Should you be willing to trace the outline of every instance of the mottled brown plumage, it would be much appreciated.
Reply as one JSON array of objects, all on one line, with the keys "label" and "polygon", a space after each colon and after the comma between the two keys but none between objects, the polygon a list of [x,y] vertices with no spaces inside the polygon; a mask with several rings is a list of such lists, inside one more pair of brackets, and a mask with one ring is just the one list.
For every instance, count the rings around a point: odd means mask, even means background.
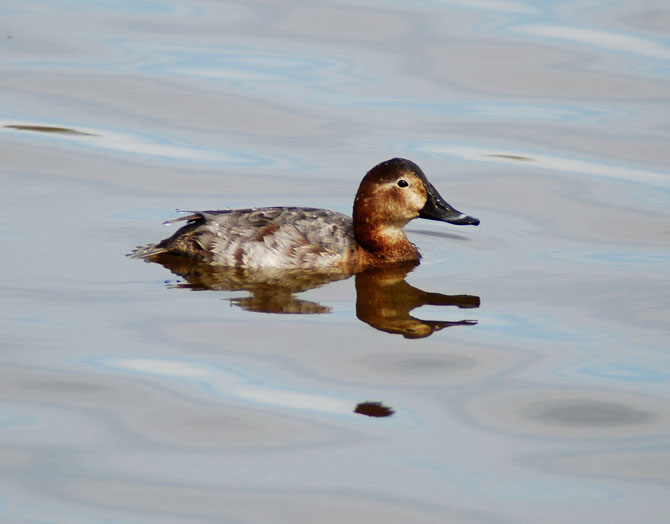
[{"label": "mottled brown plumage", "polygon": [[164,254],[180,255],[217,266],[256,268],[273,267],[355,271],[369,267],[420,259],[419,251],[407,238],[402,230],[405,224],[416,217],[438,220],[460,225],[479,225],[479,220],[462,214],[444,201],[417,165],[408,160],[395,158],[377,165],[366,174],[360,185],[354,201],[353,219],[333,211],[311,208],[285,207],[197,212],[170,222],[185,221],[189,222],[170,237],[158,243],[137,249],[131,256],[148,259]]}]

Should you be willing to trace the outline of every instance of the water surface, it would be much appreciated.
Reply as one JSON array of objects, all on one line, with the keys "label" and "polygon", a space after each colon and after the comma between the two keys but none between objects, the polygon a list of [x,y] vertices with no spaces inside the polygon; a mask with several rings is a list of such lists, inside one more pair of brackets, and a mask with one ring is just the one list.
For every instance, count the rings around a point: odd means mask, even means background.
[{"label": "water surface", "polygon": [[[597,522],[660,522],[667,515],[670,462],[670,397],[668,358],[670,287],[669,10],[663,2],[372,2],[364,7],[341,0],[315,5],[287,2],[35,2],[2,8],[0,103],[2,246],[0,371],[0,520],[11,522]],[[422,220],[406,228],[424,255],[421,265],[402,275],[367,275],[288,291],[277,304],[255,289],[195,285],[164,267],[126,258],[133,248],[172,234],[161,223],[181,210],[272,205],[313,205],[348,213],[361,176],[375,163],[397,155],[415,160],[451,205],[482,220],[480,228],[460,228]],[[409,316],[431,326],[425,333],[398,329]],[[428,293],[450,298],[451,304],[422,303]]]}]

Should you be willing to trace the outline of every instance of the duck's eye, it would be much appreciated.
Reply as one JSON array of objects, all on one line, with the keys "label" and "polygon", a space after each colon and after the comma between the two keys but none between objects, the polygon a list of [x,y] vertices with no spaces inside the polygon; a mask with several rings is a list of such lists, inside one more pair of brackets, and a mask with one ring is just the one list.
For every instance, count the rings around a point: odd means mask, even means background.
[{"label": "duck's eye", "polygon": [[409,185],[407,181],[403,179],[399,179],[401,180],[398,180],[397,185],[402,188],[408,187],[408,185]]}]

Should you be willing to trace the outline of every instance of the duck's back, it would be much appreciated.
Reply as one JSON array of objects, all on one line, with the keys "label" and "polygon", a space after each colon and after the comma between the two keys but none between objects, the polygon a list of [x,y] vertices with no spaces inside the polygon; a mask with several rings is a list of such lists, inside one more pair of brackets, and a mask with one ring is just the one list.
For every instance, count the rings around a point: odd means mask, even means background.
[{"label": "duck's back", "polygon": [[288,207],[269,207],[267,208],[198,212],[174,221],[190,221],[172,236],[157,244],[138,249],[132,256],[140,258],[149,258],[166,253],[186,256],[215,265],[256,268],[267,267],[285,267],[326,268],[340,266],[355,247],[352,220],[346,215],[323,209]]}]

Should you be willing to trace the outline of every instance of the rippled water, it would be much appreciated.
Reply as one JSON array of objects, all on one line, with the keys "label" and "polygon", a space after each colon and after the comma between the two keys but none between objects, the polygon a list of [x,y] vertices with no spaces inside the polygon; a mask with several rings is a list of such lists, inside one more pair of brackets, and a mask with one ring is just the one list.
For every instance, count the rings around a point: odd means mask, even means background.
[{"label": "rippled water", "polygon": [[[670,371],[668,366],[670,286],[670,42],[670,12],[665,2],[586,2],[458,1],[330,3],[169,1],[63,2],[27,1],[1,8],[0,142],[3,268],[0,284],[0,520],[8,522],[661,522],[670,510]],[[133,247],[168,236],[161,222],[177,216],[173,210],[273,205],[310,205],[348,213],[359,179],[372,165],[394,155],[414,159],[451,204],[483,220],[480,227],[464,229],[420,220],[407,226],[424,256],[421,265],[399,274],[371,274],[329,283],[299,281],[283,288],[229,287],[124,257]]]}]

